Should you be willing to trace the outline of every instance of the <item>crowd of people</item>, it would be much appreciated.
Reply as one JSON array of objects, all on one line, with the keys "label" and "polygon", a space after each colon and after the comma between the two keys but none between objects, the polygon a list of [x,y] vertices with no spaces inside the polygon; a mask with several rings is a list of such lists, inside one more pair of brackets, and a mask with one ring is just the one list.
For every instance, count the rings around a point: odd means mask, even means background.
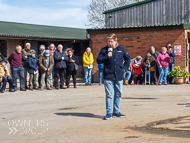
[{"label": "crowd of people", "polygon": [[[40,89],[42,92],[45,88],[48,90],[52,90],[53,88],[58,89],[64,89],[69,88],[71,74],[73,79],[74,88],[77,88],[76,85],[77,65],[79,61],[77,57],[73,55],[73,52],[72,48],[68,48],[65,52],[61,44],[56,48],[54,44],[52,44],[47,48],[43,45],[40,46],[40,52],[39,56],[34,49],[31,49],[31,43],[26,43],[24,50],[20,45],[16,46],[16,50],[10,54],[7,61],[4,56],[0,54],[0,62],[1,60],[0,69],[0,81],[2,84],[0,92],[4,94],[7,82],[9,83],[9,92],[13,92],[17,91],[17,80],[19,74],[20,86],[20,91],[26,91],[27,89],[31,90],[36,89]],[[6,66],[9,61],[11,74]],[[64,87],[65,78],[66,76],[66,87]],[[29,73],[29,81],[28,83],[27,76]],[[51,77],[52,75],[53,85],[51,83]]]},{"label": "crowd of people", "polygon": [[[46,88],[47,90],[58,89],[64,89],[69,88],[71,75],[73,79],[74,88],[76,88],[76,80],[78,67],[77,63],[79,62],[78,58],[73,54],[75,52],[69,47],[65,52],[61,44],[56,48],[54,44],[50,44],[50,45],[46,51],[46,46],[42,45],[40,47],[40,53],[38,56],[35,50],[31,49],[31,43],[26,43],[24,50],[20,45],[16,46],[16,50],[8,57],[8,61],[10,65],[11,75],[6,65],[7,65],[7,61],[4,56],[0,54],[1,65],[0,66],[0,80],[3,84],[1,88],[1,93],[4,93],[7,81],[9,84],[9,91],[13,92],[17,91],[17,80],[19,74],[20,84],[20,91],[26,91],[27,89],[31,90],[36,89],[44,90]],[[165,85],[172,82],[172,78],[167,77],[169,72],[174,69],[174,59],[175,55],[174,51],[171,46],[171,43],[168,43],[166,47],[162,47],[161,52],[157,52],[153,46],[151,46],[150,51],[145,58],[138,56],[135,59],[131,60],[131,65],[128,70],[125,71],[124,76],[124,84],[127,85],[131,84],[132,85],[137,84],[138,86],[143,78],[142,83],[144,86],[147,73],[148,71],[150,75],[150,82],[153,86],[157,81],[160,86],[162,83]],[[92,86],[91,81],[91,77],[93,66],[94,60],[93,55],[89,46],[84,53],[83,56],[84,81],[86,86]],[[99,74],[99,85],[103,84],[102,83],[102,76],[105,71],[103,63],[98,64]],[[29,82],[27,82],[27,76],[29,73]],[[52,75],[53,85],[51,85],[51,77]],[[66,87],[64,87],[64,82],[66,83]],[[123,61],[123,65],[126,63]]]},{"label": "crowd of people", "polygon": [[[166,47],[162,47],[161,50],[161,52],[156,51],[154,46],[152,46],[150,47],[150,51],[151,52],[147,53],[146,57],[142,58],[141,56],[137,56],[137,57],[131,60],[131,65],[128,70],[125,71],[124,76],[124,85],[129,85],[129,84],[133,85],[135,84],[139,85],[141,82],[143,86],[144,85],[146,84],[145,80],[150,82],[151,85],[155,85],[156,84],[160,85],[162,84],[166,85],[168,84],[172,84],[172,78],[168,76],[169,72],[173,70],[174,68],[175,57],[175,53],[172,47],[171,43],[168,43]],[[102,80],[102,74],[103,64],[99,64],[99,80],[101,86]],[[147,79],[147,75],[151,77]]]}]

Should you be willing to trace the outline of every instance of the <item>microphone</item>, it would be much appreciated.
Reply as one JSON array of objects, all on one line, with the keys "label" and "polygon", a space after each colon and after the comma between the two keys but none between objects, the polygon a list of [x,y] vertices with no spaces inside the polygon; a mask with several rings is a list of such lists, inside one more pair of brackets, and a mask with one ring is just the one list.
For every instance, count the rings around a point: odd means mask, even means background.
[{"label": "microphone", "polygon": [[111,47],[109,47],[108,50],[108,52],[113,52],[113,48]]}]

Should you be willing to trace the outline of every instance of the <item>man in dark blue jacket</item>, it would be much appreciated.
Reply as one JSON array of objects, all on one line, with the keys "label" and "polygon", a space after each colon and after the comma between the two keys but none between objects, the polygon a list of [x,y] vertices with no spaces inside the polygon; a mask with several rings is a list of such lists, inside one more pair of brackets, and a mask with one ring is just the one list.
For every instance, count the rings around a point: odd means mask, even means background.
[{"label": "man in dark blue jacket", "polygon": [[60,43],[60,45],[58,45],[58,49],[59,50],[55,51],[54,56],[54,60],[55,64],[54,69],[55,67],[55,89],[59,89],[58,84],[58,80],[60,76],[60,89],[66,89],[64,86],[63,88],[64,84],[64,78],[67,66],[66,63],[68,61],[68,57],[64,51],[63,52],[63,47]]},{"label": "man in dark blue jacket", "polygon": [[[167,45],[167,52],[171,59],[170,63],[169,61],[168,73],[173,70],[174,70],[175,54],[175,53],[171,46],[171,43],[168,47]],[[172,84],[172,77],[169,77],[168,75],[167,80],[169,84]]]},{"label": "man in dark blue jacket", "polygon": [[[108,44],[106,47],[102,48],[98,56],[97,61],[98,64],[104,64],[103,77],[104,75],[104,83],[106,95],[106,108],[107,114],[104,118],[105,120],[109,119],[113,117],[125,117],[125,115],[121,114],[119,110],[121,96],[122,96],[123,77],[125,70],[126,72],[129,68],[130,62],[130,57],[129,55],[123,47],[119,46],[117,42],[117,38],[115,34],[111,34],[108,38]],[[114,98],[114,105],[113,102],[113,93],[115,93]],[[123,59],[125,62],[124,66],[123,64]],[[113,108],[113,112],[112,110]]]}]

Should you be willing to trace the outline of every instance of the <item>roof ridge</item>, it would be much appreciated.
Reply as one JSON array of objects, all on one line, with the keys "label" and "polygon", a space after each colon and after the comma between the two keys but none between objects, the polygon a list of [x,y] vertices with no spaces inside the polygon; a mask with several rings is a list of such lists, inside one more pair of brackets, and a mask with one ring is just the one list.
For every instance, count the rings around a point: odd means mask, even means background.
[{"label": "roof ridge", "polygon": [[6,23],[19,24],[27,25],[38,26],[52,27],[63,28],[72,29],[85,30],[87,29],[79,28],[68,27],[54,26],[47,25],[33,24],[26,23],[16,22],[4,21],[0,21],[0,23]]},{"label": "roof ridge", "polygon": [[103,12],[103,14],[112,13],[110,12],[118,11],[123,9],[132,7],[143,4],[155,1],[157,0],[143,0],[145,1],[137,2],[133,3],[122,6],[111,9]]}]

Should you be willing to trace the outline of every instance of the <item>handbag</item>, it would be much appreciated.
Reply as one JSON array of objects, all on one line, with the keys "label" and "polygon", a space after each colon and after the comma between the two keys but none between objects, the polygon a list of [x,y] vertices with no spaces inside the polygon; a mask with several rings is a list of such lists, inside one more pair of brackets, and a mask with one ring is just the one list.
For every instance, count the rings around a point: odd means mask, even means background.
[{"label": "handbag", "polygon": [[75,62],[74,64],[75,68],[75,71],[78,71],[78,66]]}]

